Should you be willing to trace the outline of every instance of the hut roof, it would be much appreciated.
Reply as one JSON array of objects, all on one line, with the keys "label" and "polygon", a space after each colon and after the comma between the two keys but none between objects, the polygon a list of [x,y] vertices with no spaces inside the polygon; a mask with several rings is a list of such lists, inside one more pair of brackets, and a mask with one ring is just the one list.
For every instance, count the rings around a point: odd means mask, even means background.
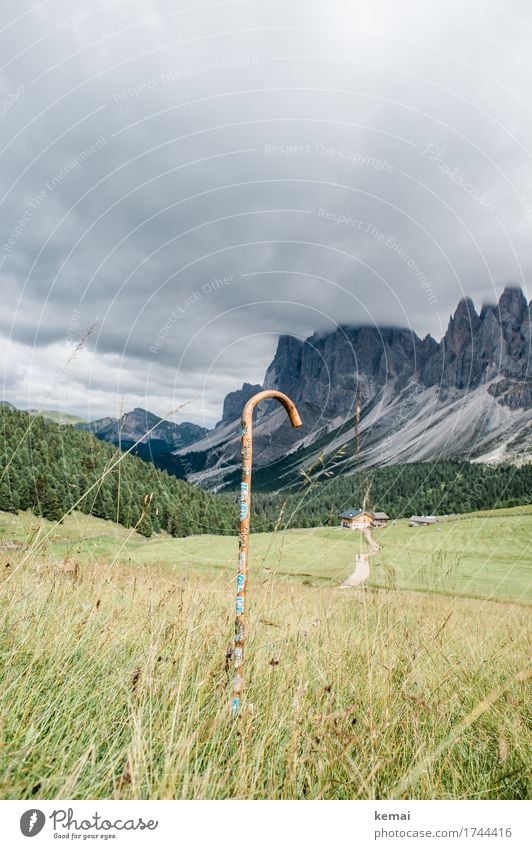
[{"label": "hut roof", "polygon": [[367,515],[375,519],[380,520],[388,520],[389,516],[383,512],[372,512],[368,510],[364,510],[356,508],[352,508],[347,510],[340,514],[339,518],[349,519],[357,517],[361,515]]},{"label": "hut roof", "polygon": [[339,518],[351,519],[363,514],[363,510],[355,508],[347,510],[340,514]]}]

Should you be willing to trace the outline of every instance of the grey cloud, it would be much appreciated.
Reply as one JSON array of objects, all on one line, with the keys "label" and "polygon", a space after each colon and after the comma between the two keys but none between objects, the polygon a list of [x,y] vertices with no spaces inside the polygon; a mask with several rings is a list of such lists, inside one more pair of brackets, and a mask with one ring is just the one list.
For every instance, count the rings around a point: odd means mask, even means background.
[{"label": "grey cloud", "polygon": [[[341,322],[401,324],[440,337],[457,300],[466,292],[478,302],[493,301],[510,278],[526,289],[531,259],[532,190],[524,185],[530,166],[530,66],[527,59],[530,12],[524,0],[505,10],[474,0],[401,5],[351,2],[235,2],[204,4],[97,0],[75,9],[65,0],[40,6],[0,34],[7,66],[0,77],[1,195],[0,277],[5,298],[0,330],[4,338],[37,350],[76,339],[97,319],[87,347],[94,359],[72,373],[71,382],[90,386],[87,403],[103,413],[115,383],[104,375],[108,356],[119,357],[122,390],[136,398],[142,384],[147,406],[196,389],[202,400],[196,412],[212,423],[218,418],[223,395],[243,382],[261,380],[281,331],[303,336]],[[20,15],[20,6],[10,2],[6,22]],[[5,394],[17,403],[14,385]],[[230,285],[214,284],[233,275]]]}]

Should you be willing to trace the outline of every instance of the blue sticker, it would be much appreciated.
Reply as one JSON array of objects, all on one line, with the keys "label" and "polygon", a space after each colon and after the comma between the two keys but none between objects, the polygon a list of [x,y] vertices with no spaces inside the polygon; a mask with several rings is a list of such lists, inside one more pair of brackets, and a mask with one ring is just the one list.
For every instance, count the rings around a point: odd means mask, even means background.
[{"label": "blue sticker", "polygon": [[244,599],[240,597],[237,597],[236,602],[236,611],[237,615],[241,615],[244,611]]},{"label": "blue sticker", "polygon": [[248,483],[243,481],[240,486],[241,490],[241,495],[242,497],[247,496],[247,495],[249,488]]},{"label": "blue sticker", "polygon": [[237,577],[237,587],[239,592],[243,590],[245,580],[245,576],[242,574],[238,574]]},{"label": "blue sticker", "polygon": [[232,702],[232,715],[236,715],[240,707],[240,699],[236,698],[234,698]]},{"label": "blue sticker", "polygon": [[248,507],[246,502],[241,502],[240,507],[240,521],[244,520],[247,516],[248,512]]}]

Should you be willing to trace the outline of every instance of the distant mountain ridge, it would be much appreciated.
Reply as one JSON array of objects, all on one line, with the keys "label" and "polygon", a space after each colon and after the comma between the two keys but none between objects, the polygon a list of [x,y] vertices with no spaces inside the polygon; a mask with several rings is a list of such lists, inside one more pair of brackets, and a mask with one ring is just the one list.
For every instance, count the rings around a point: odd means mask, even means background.
[{"label": "distant mountain ridge", "polygon": [[[254,430],[254,462],[258,470],[270,466],[279,486],[294,480],[300,467],[312,467],[322,455],[330,457],[350,442],[345,458],[333,461],[336,473],[348,473],[356,467],[462,457],[486,461],[528,461],[532,455],[532,395],[531,308],[519,287],[507,286],[497,305],[485,305],[478,314],[471,299],[465,298],[459,304],[440,343],[428,335],[423,340],[407,328],[363,326],[345,326],[301,340],[289,335],[280,336],[276,353],[261,386],[247,384],[226,397],[222,419],[207,435],[175,453],[189,471],[188,479],[212,490],[234,485],[239,473],[239,413],[248,397],[261,389],[278,389],[288,394],[299,408],[304,426],[297,431],[292,430],[282,409],[272,403],[261,406]],[[359,429],[355,417],[357,398],[362,410]],[[360,456],[356,456],[355,440],[360,447]]]},{"label": "distant mountain ridge", "polygon": [[157,441],[168,446],[168,450],[184,447],[206,434],[208,429],[190,422],[175,423],[162,418],[146,410],[137,407],[133,410],[124,414],[119,418],[107,417],[87,423],[83,422],[76,425],[78,430],[87,430],[93,433],[99,438],[116,445],[120,443],[128,447],[139,441],[143,443]]},{"label": "distant mountain ridge", "polygon": [[176,459],[175,452],[200,439],[208,432],[206,428],[190,422],[176,423],[169,421],[141,408],[136,408],[118,418],[106,417],[92,422],[75,424],[76,429],[93,433],[98,439],[108,442],[126,451],[134,446],[132,453],[144,460],[153,463],[158,467],[164,469],[180,478],[185,478],[185,472],[180,461]]}]

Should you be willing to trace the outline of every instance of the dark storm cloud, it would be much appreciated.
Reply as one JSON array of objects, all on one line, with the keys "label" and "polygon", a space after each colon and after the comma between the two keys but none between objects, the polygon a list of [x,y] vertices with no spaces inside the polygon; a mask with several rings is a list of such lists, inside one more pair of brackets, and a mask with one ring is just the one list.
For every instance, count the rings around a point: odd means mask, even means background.
[{"label": "dark storm cloud", "polygon": [[[509,279],[525,287],[529,276],[532,191],[526,184],[530,174],[530,12],[524,0],[502,10],[479,0],[464,3],[310,2],[135,3],[104,0],[75,5],[51,0],[25,9],[10,1],[4,13],[0,107],[2,348],[8,358],[6,397],[17,404],[68,404],[84,415],[116,412],[117,397],[164,413],[189,400],[186,417],[215,422],[224,394],[245,380],[260,381],[282,331],[301,336],[349,322],[398,324],[440,336],[458,299],[466,292],[477,301],[494,300]],[[54,382],[84,330],[94,326],[83,351],[69,366],[57,387]]]}]

